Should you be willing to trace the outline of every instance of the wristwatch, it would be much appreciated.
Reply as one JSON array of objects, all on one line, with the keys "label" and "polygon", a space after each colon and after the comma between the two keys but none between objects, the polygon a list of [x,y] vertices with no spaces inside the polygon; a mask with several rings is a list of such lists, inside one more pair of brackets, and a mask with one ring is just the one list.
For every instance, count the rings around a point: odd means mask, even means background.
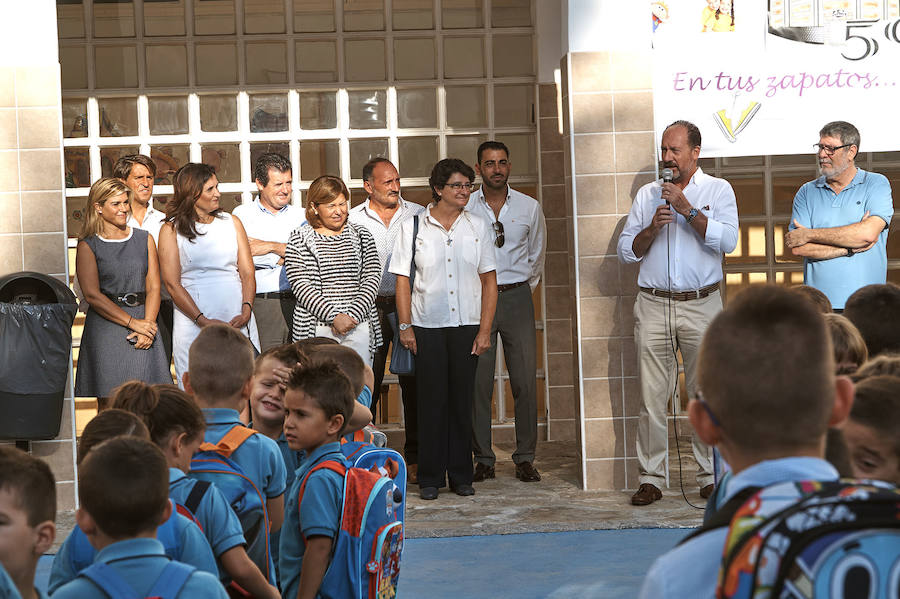
[{"label": "wristwatch", "polygon": [[692,223],[693,221],[699,213],[699,210],[695,208],[691,208],[687,217],[686,218],[687,223]]},{"label": "wristwatch", "polygon": [[412,327],[413,326],[409,323],[399,323],[398,327],[400,331],[404,331]]},{"label": "wristwatch", "polygon": [[847,248],[847,256],[853,256],[854,253],[852,248]]}]

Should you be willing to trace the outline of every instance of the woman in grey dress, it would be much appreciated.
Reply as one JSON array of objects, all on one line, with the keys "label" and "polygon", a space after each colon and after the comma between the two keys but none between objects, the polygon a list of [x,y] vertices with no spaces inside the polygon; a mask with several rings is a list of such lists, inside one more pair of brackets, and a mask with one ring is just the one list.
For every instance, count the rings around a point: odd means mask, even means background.
[{"label": "woman in grey dress", "polygon": [[76,253],[76,273],[79,284],[90,307],[87,312],[79,352],[74,395],[81,397],[97,397],[101,409],[114,387],[134,378],[151,384],[172,382],[162,343],[156,340],[157,328],[156,320],[160,299],[160,279],[157,255],[153,238],[145,231],[127,226],[132,190],[118,179],[102,178],[92,185],[86,204],[85,219]]}]

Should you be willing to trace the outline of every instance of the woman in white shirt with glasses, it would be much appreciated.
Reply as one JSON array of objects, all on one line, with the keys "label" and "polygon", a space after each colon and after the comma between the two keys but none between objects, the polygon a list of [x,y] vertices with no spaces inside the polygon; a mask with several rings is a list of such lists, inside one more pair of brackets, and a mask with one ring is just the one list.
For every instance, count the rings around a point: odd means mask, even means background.
[{"label": "woman in white shirt with glasses", "polygon": [[[490,330],[497,301],[496,268],[492,231],[485,218],[464,210],[472,190],[475,174],[472,168],[459,159],[445,159],[435,164],[429,180],[434,201],[422,215],[403,223],[391,258],[390,271],[397,276],[396,297],[401,343],[415,354],[418,404],[419,448],[418,478],[421,498],[436,499],[447,478],[452,491],[462,496],[473,495],[471,443],[472,400],[478,356],[490,346]],[[411,268],[414,272],[413,289],[409,285]],[[415,221],[419,225],[414,240]]]}]

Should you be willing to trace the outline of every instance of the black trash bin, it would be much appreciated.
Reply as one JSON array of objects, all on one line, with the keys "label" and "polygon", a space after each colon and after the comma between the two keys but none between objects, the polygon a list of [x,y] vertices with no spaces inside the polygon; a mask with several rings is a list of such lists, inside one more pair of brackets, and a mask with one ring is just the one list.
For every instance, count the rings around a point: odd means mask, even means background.
[{"label": "black trash bin", "polygon": [[59,433],[65,387],[69,368],[72,337],[71,331],[77,310],[77,301],[71,290],[62,282],[52,277],[36,272],[19,272],[0,277],[0,439],[15,440],[35,440],[56,438]]}]

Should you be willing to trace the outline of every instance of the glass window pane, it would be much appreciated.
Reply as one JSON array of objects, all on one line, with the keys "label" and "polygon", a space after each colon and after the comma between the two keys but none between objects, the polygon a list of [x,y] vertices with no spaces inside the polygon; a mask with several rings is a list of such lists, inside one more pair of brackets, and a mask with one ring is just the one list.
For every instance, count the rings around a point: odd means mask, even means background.
[{"label": "glass window pane", "polygon": [[86,99],[63,99],[62,104],[62,129],[64,138],[78,138],[88,136],[88,124],[86,104]]},{"label": "glass window pane", "polygon": [[248,84],[270,84],[287,83],[287,61],[285,44],[281,42],[258,42],[246,44],[246,76]]},{"label": "glass window pane", "polygon": [[802,262],[802,257],[795,256],[790,248],[786,246],[784,239],[788,230],[789,222],[789,217],[782,217],[774,220],[772,225],[773,231],[773,244],[776,262],[781,263]]},{"label": "glass window pane", "polygon": [[483,42],[483,37],[449,37],[444,39],[444,77],[449,78],[480,78],[485,76]]},{"label": "glass window pane", "polygon": [[233,211],[235,207],[236,207],[242,203],[242,193],[223,193],[220,197],[220,206],[222,210],[229,213]]},{"label": "glass window pane", "polygon": [[98,101],[101,136],[114,137],[133,136],[138,134],[138,123],[136,98],[100,98]]},{"label": "glass window pane", "polygon": [[766,248],[766,224],[762,222],[746,222],[741,220],[738,233],[738,241],[734,250],[726,256],[726,265],[740,264],[767,263]]},{"label": "glass window pane", "polygon": [[496,127],[519,126],[531,126],[534,122],[534,85],[496,85],[494,89],[494,119]]},{"label": "glass window pane", "polygon": [[531,0],[493,0],[491,7],[491,27],[528,27],[532,25],[531,12]]},{"label": "glass window pane", "polygon": [[811,170],[808,174],[781,174],[773,175],[773,215],[790,215],[792,211],[793,199],[800,187],[807,182],[816,178],[816,172]]},{"label": "glass window pane", "polygon": [[135,37],[134,16],[134,4],[129,0],[121,0],[114,3],[93,3],[93,17],[94,23],[93,36],[99,38],[124,37]]},{"label": "glass window pane", "polygon": [[419,89],[397,89],[397,100],[398,126],[402,128],[437,128],[437,108],[435,90],[431,88],[421,88]]},{"label": "glass window pane", "polygon": [[238,83],[237,66],[237,47],[232,43],[223,43],[219,44],[195,44],[196,64],[196,79],[198,85],[234,85]]},{"label": "glass window pane", "polygon": [[816,157],[810,143],[810,150],[809,154],[781,155],[775,155],[771,156],[772,161],[772,165],[801,165],[816,166]]},{"label": "glass window pane", "polygon": [[322,175],[328,174],[339,175],[340,167],[338,141],[334,140],[302,140],[300,144],[301,178],[306,181],[311,181]]},{"label": "glass window pane", "polygon": [[734,166],[764,166],[765,156],[739,156],[737,157],[725,157],[721,158],[723,167]]},{"label": "glass window pane", "polygon": [[349,102],[349,111],[350,127],[354,129],[375,129],[386,128],[386,92],[382,90],[360,90],[348,92]]},{"label": "glass window pane", "polygon": [[361,176],[363,166],[371,159],[377,157],[387,157],[389,152],[387,139],[361,139],[353,140],[351,139],[349,143],[350,161],[350,172],[353,177]]},{"label": "glass window pane", "polygon": [[62,89],[87,89],[87,72],[86,47],[69,47],[61,46],[59,52],[61,79],[61,85]]},{"label": "glass window pane", "polygon": [[208,132],[237,131],[237,117],[236,112],[237,106],[236,97],[232,95],[200,95],[199,99],[200,105],[200,120],[201,130]]},{"label": "glass window pane", "polygon": [[139,153],[139,146],[133,146],[109,147],[100,148],[101,172],[101,177],[112,177],[115,163],[122,157]]},{"label": "glass window pane", "polygon": [[[900,161],[900,152],[876,152],[871,154],[874,162],[895,162]],[[855,162],[859,163],[859,159]]]},{"label": "glass window pane", "polygon": [[145,36],[182,36],[186,34],[184,0],[158,0],[151,2],[143,2]]},{"label": "glass window pane", "polygon": [[404,177],[428,177],[434,165],[437,161],[438,149],[438,137],[414,137],[406,138],[400,137],[398,141],[399,159],[399,168]]},{"label": "glass window pane", "polygon": [[426,207],[432,200],[432,196],[430,188],[426,187],[403,187],[401,194],[403,199]]},{"label": "glass window pane", "polygon": [[433,4],[431,0],[393,0],[392,5],[392,26],[394,30],[429,29],[433,29]]},{"label": "glass window pane", "polygon": [[493,72],[494,77],[519,76],[527,76],[534,75],[534,65],[532,35],[507,35],[501,36],[495,35],[492,40]]},{"label": "glass window pane", "polygon": [[762,174],[753,174],[749,175],[729,175],[725,177],[731,184],[735,193],[738,205],[738,211],[741,217],[758,215],[761,216],[765,215],[765,207],[764,178]]},{"label": "glass window pane", "polygon": [[345,68],[347,81],[386,81],[385,55],[385,43],[383,39],[376,40],[345,40]]},{"label": "glass window pane", "polygon": [[436,75],[435,59],[436,55],[433,38],[415,39],[400,38],[394,40],[394,77],[399,80],[411,80],[434,79]]},{"label": "glass window pane", "polygon": [[186,97],[158,97],[148,96],[149,130],[151,135],[185,134],[189,133],[188,106],[188,101]]},{"label": "glass window pane", "polygon": [[268,153],[276,153],[290,160],[290,148],[288,142],[278,142],[276,143],[267,142],[263,143],[250,143],[250,165],[255,165],[258,158],[262,155]]},{"label": "glass window pane", "polygon": [[138,82],[137,75],[137,55],[135,46],[94,46],[95,58],[95,80],[97,88],[130,88],[137,87]]},{"label": "glass window pane", "polygon": [[[77,238],[82,229],[84,220],[84,211],[86,202],[86,198],[82,197],[66,197],[67,233],[69,238]],[[70,272],[75,272],[73,267],[75,263],[70,261]]]},{"label": "glass window pane", "polygon": [[[91,186],[89,148],[64,148],[65,172],[65,188],[87,187]],[[70,229],[70,233],[76,233],[80,231],[80,227],[74,231]]]},{"label": "glass window pane", "polygon": [[895,217],[891,223],[887,243],[887,253],[888,259],[893,260],[900,258],[900,223]]},{"label": "glass window pane", "polygon": [[483,27],[483,0],[444,0],[441,2],[442,16],[442,26],[445,29],[458,28],[476,28]]},{"label": "glass window pane", "polygon": [[184,87],[188,85],[187,50],[184,45],[167,45],[153,46],[149,45],[145,47],[147,68],[146,83],[148,87]]},{"label": "glass window pane", "polygon": [[518,176],[534,176],[537,174],[535,150],[535,136],[532,134],[504,134],[499,140],[504,142],[508,147],[510,155],[510,160],[512,164],[512,174]]},{"label": "glass window pane", "polygon": [[383,31],[385,27],[384,24],[384,4],[383,0],[355,0],[352,2],[343,2],[344,26],[344,31]]},{"label": "glass window pane", "polygon": [[486,100],[486,89],[482,86],[458,86],[454,87],[448,86],[446,90],[447,126],[455,128],[487,127]]},{"label": "glass window pane", "polygon": [[764,272],[752,272],[750,273],[728,273],[725,278],[726,298],[734,297],[742,290],[752,285],[763,285],[767,283],[767,274]]},{"label": "glass window pane", "polygon": [[288,98],[286,94],[255,94],[249,96],[250,124],[250,132],[262,132],[287,131],[289,127],[288,120]]},{"label": "glass window pane", "polygon": [[296,0],[293,2],[294,10],[294,32],[331,32],[335,31],[334,11],[334,5],[333,0]]},{"label": "glass window pane", "polygon": [[234,0],[194,0],[194,29],[196,35],[234,34],[236,30],[235,25],[235,13]]},{"label": "glass window pane", "polygon": [[300,117],[300,128],[305,129],[331,129],[337,127],[336,104],[336,96],[334,92],[301,92],[299,97]]},{"label": "glass window pane", "polygon": [[338,78],[336,42],[332,40],[326,41],[296,41],[295,46],[295,78],[298,83],[327,82],[336,82]]},{"label": "glass window pane", "polygon": [[84,9],[82,0],[73,0],[63,3],[57,0],[57,19],[58,35],[60,39],[71,38],[84,38]]},{"label": "glass window pane", "polygon": [[477,158],[477,149],[482,142],[487,141],[487,135],[461,135],[447,136],[446,140],[447,150],[446,156],[442,157],[457,158],[461,159],[469,165],[473,165]]},{"label": "glass window pane", "polygon": [[285,33],[285,5],[283,0],[244,0],[244,32],[248,34],[267,33]]},{"label": "glass window pane", "polygon": [[187,143],[182,145],[168,145],[151,147],[150,155],[156,165],[157,169],[153,184],[160,185],[169,185],[173,184],[173,178],[175,173],[180,167],[189,162],[190,147]]},{"label": "glass window pane", "polygon": [[210,165],[215,169],[217,176],[218,182],[240,182],[241,177],[239,144],[206,144],[201,146],[201,162]]}]

